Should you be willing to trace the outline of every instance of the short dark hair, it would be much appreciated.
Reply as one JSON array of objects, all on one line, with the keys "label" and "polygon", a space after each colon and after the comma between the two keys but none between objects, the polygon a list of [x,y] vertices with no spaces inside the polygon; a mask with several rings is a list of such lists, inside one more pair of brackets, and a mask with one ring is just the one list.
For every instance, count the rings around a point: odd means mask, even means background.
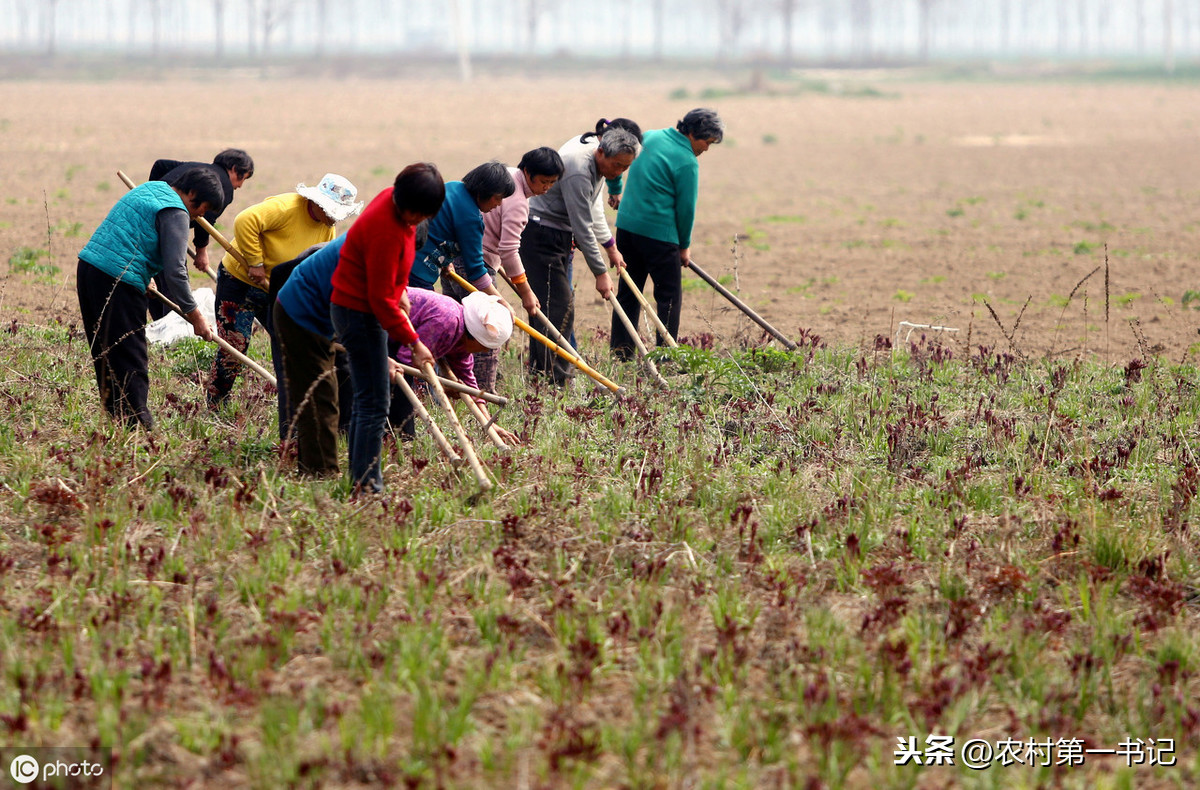
[{"label": "short dark hair", "polygon": [[496,195],[506,198],[512,195],[515,191],[515,183],[507,168],[503,163],[494,160],[475,167],[463,177],[462,182],[468,192],[478,204]]},{"label": "short dark hair", "polygon": [[254,173],[254,164],[252,159],[244,150],[231,148],[222,151],[214,157],[213,164],[225,170],[232,170],[241,177],[248,178],[252,177]]},{"label": "short dark hair", "polygon": [[635,122],[627,118],[618,118],[610,120],[602,118],[597,121],[594,131],[583,134],[580,138],[580,143],[586,143],[590,137],[603,137],[604,133],[610,129],[623,129],[633,135],[637,141],[639,145],[643,142],[643,134],[639,125]]},{"label": "short dark hair", "polygon": [[206,167],[194,167],[184,171],[172,184],[181,193],[192,193],[197,203],[206,203],[211,207],[220,207],[224,205],[224,189],[218,176],[211,170]]},{"label": "short dark hair", "polygon": [[526,152],[520,161],[518,168],[526,173],[531,177],[538,176],[549,177],[547,176],[559,177],[565,172],[565,166],[559,153],[550,147],[540,147]]},{"label": "short dark hair", "polygon": [[724,124],[715,110],[704,108],[697,108],[688,112],[682,119],[677,122],[676,129],[683,134],[688,135],[697,140],[707,140],[713,143],[719,143],[723,140]]},{"label": "short dark hair", "polygon": [[393,204],[398,212],[407,210],[426,216],[435,216],[441,207],[445,197],[445,187],[443,179],[436,165],[427,161],[407,165],[396,177],[393,187]]}]

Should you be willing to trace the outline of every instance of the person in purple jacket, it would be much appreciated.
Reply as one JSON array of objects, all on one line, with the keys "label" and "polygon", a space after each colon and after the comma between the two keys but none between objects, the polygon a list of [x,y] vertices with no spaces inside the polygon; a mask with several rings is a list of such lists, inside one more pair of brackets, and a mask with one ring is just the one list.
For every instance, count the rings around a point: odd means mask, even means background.
[{"label": "person in purple jacket", "polygon": [[[501,347],[511,336],[513,323],[511,311],[498,296],[477,292],[469,294],[460,303],[445,295],[429,290],[413,288],[408,290],[410,304],[409,317],[418,335],[434,357],[449,368],[463,384],[479,388],[474,372],[474,353]],[[388,421],[406,436],[414,435],[411,404],[403,394],[395,391],[394,384]],[[392,355],[400,363],[411,364],[411,350],[399,345]],[[520,444],[519,439],[510,432],[495,425],[505,443]],[[487,413],[487,402],[477,398],[476,403]]]}]

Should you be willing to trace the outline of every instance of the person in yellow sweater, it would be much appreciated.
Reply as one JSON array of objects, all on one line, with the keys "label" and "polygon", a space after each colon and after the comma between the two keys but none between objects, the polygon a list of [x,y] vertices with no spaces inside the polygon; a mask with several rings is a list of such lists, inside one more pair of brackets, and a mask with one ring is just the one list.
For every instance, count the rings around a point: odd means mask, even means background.
[{"label": "person in yellow sweater", "polygon": [[[268,291],[270,271],[278,264],[292,260],[309,247],[335,239],[335,224],[361,211],[364,203],[356,201],[357,190],[350,180],[328,172],[314,188],[300,183],[294,192],[273,196],[240,212],[235,220],[233,245],[245,260],[246,266],[231,253],[226,255],[219,268],[215,301],[218,334],[242,353],[248,347],[255,318],[271,331],[271,306]],[[209,409],[216,409],[228,398],[242,365],[221,349],[214,360],[207,391]]]}]

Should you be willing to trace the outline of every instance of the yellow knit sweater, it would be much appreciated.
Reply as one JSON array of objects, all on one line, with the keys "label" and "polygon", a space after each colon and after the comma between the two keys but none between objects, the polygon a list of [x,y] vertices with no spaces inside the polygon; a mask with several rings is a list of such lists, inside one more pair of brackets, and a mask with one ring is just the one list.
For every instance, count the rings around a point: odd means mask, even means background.
[{"label": "yellow knit sweater", "polygon": [[[263,263],[268,276],[275,265],[291,260],[312,245],[333,240],[336,234],[335,228],[312,219],[307,209],[308,199],[293,192],[270,197],[240,212],[235,219],[233,244],[241,253],[249,265]],[[247,284],[254,285],[245,267],[230,253],[221,262],[228,273]]]}]

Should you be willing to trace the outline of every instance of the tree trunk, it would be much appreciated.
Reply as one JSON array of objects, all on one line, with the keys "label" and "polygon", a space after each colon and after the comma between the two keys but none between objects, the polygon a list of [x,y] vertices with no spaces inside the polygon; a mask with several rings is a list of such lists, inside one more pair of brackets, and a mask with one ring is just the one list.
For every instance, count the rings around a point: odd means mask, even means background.
[{"label": "tree trunk", "polygon": [[1175,70],[1174,36],[1173,25],[1174,0],[1163,0],[1163,32],[1164,40],[1163,44],[1165,56],[1164,61],[1165,70],[1167,74],[1173,74]]},{"label": "tree trunk", "polygon": [[225,42],[224,35],[224,22],[225,0],[213,0],[213,5],[215,36],[215,57],[219,60],[223,58]]},{"label": "tree trunk", "polygon": [[918,60],[922,63],[928,62],[930,51],[931,27],[931,16],[933,0],[918,0]]},{"label": "tree trunk", "polygon": [[782,33],[782,58],[784,65],[791,65],[793,61],[793,47],[794,19],[796,10],[797,0],[780,0],[781,18],[783,28]]},{"label": "tree trunk", "polygon": [[1136,0],[1135,5],[1136,50],[1138,55],[1141,56],[1145,54],[1146,22],[1145,0]]},{"label": "tree trunk", "polygon": [[620,13],[620,33],[621,39],[620,56],[622,60],[628,60],[631,55],[632,19],[632,12],[630,0],[621,0],[620,4],[621,8]]},{"label": "tree trunk", "polygon": [[1011,0],[1000,0],[999,15],[1000,36],[999,41],[999,48],[1002,53],[1007,54],[1010,47],[1010,40],[1012,17],[1012,13]]},{"label": "tree trunk", "polygon": [[250,58],[254,58],[257,53],[257,35],[259,23],[257,4],[256,0],[246,0],[247,26],[246,24],[247,40],[247,50]]},{"label": "tree trunk", "polygon": [[664,42],[665,14],[665,0],[654,0],[652,9],[653,11],[654,29],[653,36],[653,59],[661,62],[663,58]]},{"label": "tree trunk", "polygon": [[1078,0],[1077,10],[1078,12],[1079,34],[1079,51],[1081,55],[1086,55],[1089,43],[1088,38],[1088,25],[1087,0]]},{"label": "tree trunk", "polygon": [[471,81],[472,73],[470,59],[463,19],[460,8],[460,0],[450,0],[450,12],[451,22],[454,32],[454,38],[457,51],[460,80],[465,83]]},{"label": "tree trunk", "polygon": [[1058,42],[1057,47],[1059,56],[1062,56],[1066,54],[1068,32],[1068,17],[1067,4],[1068,0],[1058,0],[1057,8],[1058,36]]},{"label": "tree trunk", "polygon": [[538,23],[539,9],[539,5],[538,0],[526,0],[526,23],[527,25],[526,50],[528,54],[532,55],[535,49]]},{"label": "tree trunk", "polygon": [[324,58],[326,51],[325,47],[326,41],[325,35],[328,23],[328,0],[316,0],[316,4],[315,8],[316,14],[315,47],[314,45],[315,56],[319,59]]},{"label": "tree trunk", "polygon": [[820,23],[824,41],[824,60],[828,63],[833,61],[835,56],[835,42],[838,23],[837,10],[838,0],[825,0],[820,10]]},{"label": "tree trunk", "polygon": [[159,58],[161,50],[162,28],[162,13],[161,0],[148,0],[151,20],[152,50],[152,58],[156,60]]},{"label": "tree trunk", "polygon": [[46,40],[46,55],[49,57],[54,57],[56,53],[56,28],[57,14],[56,12],[58,0],[46,0],[43,12],[43,22]]},{"label": "tree trunk", "polygon": [[872,19],[872,11],[871,0],[851,0],[850,8],[852,31],[852,50],[855,57],[862,63],[870,62],[872,49],[871,37]]}]

